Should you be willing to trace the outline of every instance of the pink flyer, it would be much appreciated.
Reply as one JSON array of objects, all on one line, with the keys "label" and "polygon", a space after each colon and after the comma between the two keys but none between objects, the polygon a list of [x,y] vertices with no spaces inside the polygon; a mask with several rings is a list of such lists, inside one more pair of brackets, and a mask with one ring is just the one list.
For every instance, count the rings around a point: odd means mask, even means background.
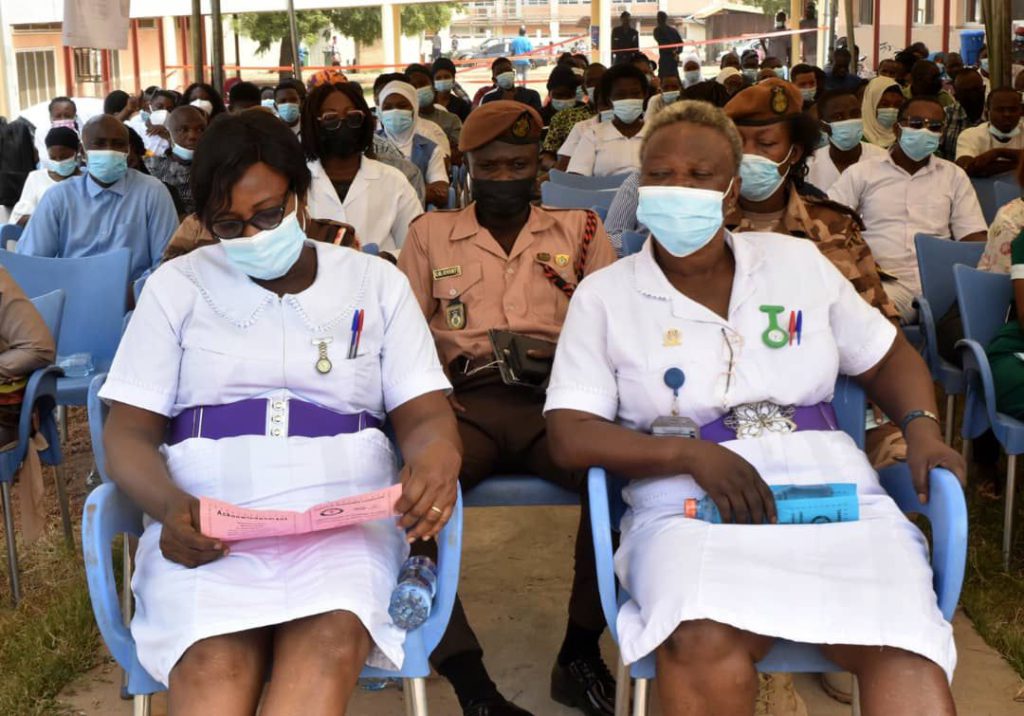
[{"label": "pink flyer", "polygon": [[210,498],[200,497],[201,531],[204,535],[228,541],[295,535],[317,531],[345,527],[361,523],[396,516],[395,506],[402,493],[402,485],[394,485],[388,488],[315,505],[304,512],[248,509]]}]

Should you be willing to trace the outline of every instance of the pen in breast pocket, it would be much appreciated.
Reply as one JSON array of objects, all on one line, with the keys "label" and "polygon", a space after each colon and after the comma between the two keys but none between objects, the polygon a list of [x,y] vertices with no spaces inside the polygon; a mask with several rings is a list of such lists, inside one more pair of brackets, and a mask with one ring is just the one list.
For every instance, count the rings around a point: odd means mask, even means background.
[{"label": "pen in breast pocket", "polygon": [[351,359],[357,357],[365,313],[363,309],[358,309],[354,312],[352,321],[351,332],[350,347],[348,353],[348,358]]}]

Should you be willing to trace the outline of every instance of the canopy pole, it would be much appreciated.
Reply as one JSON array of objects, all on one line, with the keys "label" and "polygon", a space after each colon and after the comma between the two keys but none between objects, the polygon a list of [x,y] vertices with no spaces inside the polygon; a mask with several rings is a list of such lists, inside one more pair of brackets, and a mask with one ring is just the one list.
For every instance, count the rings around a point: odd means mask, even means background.
[{"label": "canopy pole", "polygon": [[[791,0],[790,7],[790,29],[799,30],[801,21],[803,14],[803,0]],[[803,50],[802,34],[795,34],[791,36],[791,61],[793,65],[803,62]]]},{"label": "canopy pole", "polygon": [[211,80],[213,85],[219,92],[223,92],[224,78],[224,49],[223,24],[220,0],[210,0],[211,22],[212,33],[211,40],[212,45],[211,52]]},{"label": "canopy pole", "polygon": [[204,78],[202,38],[202,27],[203,19],[201,11],[201,0],[192,0],[191,26],[190,29],[191,49],[193,69],[193,82],[203,82]]},{"label": "canopy pole", "polygon": [[844,13],[846,24],[847,47],[852,57],[850,70],[853,75],[857,75],[859,70],[859,54],[856,48],[854,25],[854,17],[853,0],[844,0]]},{"label": "canopy pole", "polygon": [[291,45],[293,72],[294,77],[301,81],[302,77],[301,66],[299,60],[299,41],[295,13],[294,0],[288,0],[287,7]]}]

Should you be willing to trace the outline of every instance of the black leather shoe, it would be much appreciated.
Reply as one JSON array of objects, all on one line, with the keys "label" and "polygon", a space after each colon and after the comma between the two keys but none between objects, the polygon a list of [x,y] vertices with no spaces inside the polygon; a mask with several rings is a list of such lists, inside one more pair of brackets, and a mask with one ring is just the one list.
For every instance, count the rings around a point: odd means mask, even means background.
[{"label": "black leather shoe", "polygon": [[552,671],[551,680],[551,698],[558,703],[579,709],[589,716],[614,716],[615,692],[615,681],[602,659],[598,657],[579,657],[562,666],[556,663]]},{"label": "black leather shoe", "polygon": [[533,714],[515,705],[500,695],[480,701],[471,702],[464,707],[463,712],[464,716],[533,716]]}]

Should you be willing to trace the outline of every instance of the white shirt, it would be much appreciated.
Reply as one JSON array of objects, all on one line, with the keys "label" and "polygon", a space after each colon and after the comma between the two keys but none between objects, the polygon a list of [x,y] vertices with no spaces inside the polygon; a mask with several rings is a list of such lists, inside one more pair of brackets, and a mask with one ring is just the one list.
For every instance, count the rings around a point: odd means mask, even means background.
[{"label": "white shirt", "polygon": [[[436,123],[417,116],[414,132],[423,136],[437,144],[440,151],[444,157],[450,157],[451,153],[450,141],[442,128]],[[435,181],[441,181],[438,179],[427,179],[428,183]]]},{"label": "white shirt", "polygon": [[591,134],[599,124],[599,115],[578,122],[573,126],[557,153],[560,156],[572,157],[574,152],[582,138]]},{"label": "white shirt", "polygon": [[897,165],[888,153],[883,158],[860,162],[849,168],[827,192],[831,199],[848,206],[860,214],[866,226],[863,236],[880,267],[894,276],[917,296],[921,290],[914,239],[917,233],[959,240],[970,234],[987,231],[987,226],[975,192],[965,171],[952,162],[934,156],[913,176]]},{"label": "white shirt", "polygon": [[137,114],[125,123],[125,124],[134,130],[142,139],[148,154],[154,156],[164,156],[170,148],[170,142],[159,135],[155,134],[151,135],[147,133],[146,123],[142,119],[141,114]]},{"label": "white shirt", "polygon": [[313,218],[339,221],[353,225],[360,244],[376,243],[382,251],[398,252],[405,240],[410,222],[422,213],[422,207],[411,185],[399,170],[375,160],[363,156],[359,169],[346,195],[343,203],[318,159],[308,163],[312,176],[307,208]]},{"label": "white shirt", "polygon": [[957,140],[956,155],[957,161],[963,157],[976,157],[990,150],[997,148],[1016,150],[1024,149],[1024,130],[1007,142],[1000,142],[989,132],[990,122],[985,122],[977,126],[964,129],[959,135]]},{"label": "white shirt", "polygon": [[566,172],[590,176],[606,176],[632,172],[640,167],[640,147],[646,131],[646,123],[635,136],[626,138],[612,122],[598,123],[591,134],[582,136],[574,152]]},{"label": "white shirt", "polygon": [[[831,157],[829,152],[831,144],[818,148],[807,161],[808,172],[806,180],[821,191],[827,192],[835,182],[839,179],[840,173]],[[882,157],[887,153],[885,149],[866,142],[861,142],[862,153],[859,161]]]},{"label": "white shirt", "polygon": [[28,175],[21,196],[11,211],[10,223],[15,224],[23,217],[31,215],[45,192],[58,183],[51,178],[47,169],[43,168],[32,171]]}]

